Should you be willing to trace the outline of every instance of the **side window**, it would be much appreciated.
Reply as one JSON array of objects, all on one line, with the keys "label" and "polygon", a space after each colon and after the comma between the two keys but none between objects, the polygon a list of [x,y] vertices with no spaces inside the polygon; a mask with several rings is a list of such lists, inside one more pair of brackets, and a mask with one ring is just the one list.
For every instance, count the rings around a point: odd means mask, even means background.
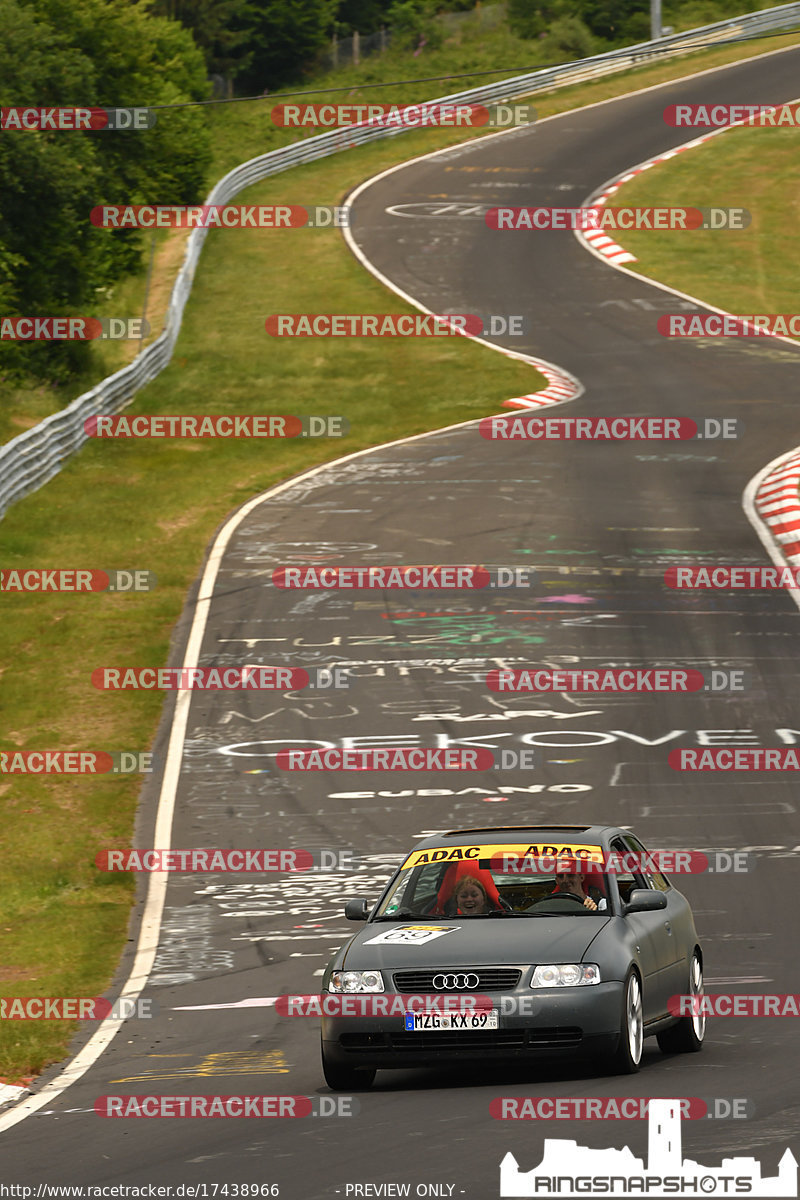
[{"label": "side window", "polygon": [[[653,888],[665,892],[669,890],[671,885],[663,873],[654,870],[644,872]],[[625,841],[630,850],[645,859],[648,853],[639,840],[630,834],[626,834]]]},{"label": "side window", "polygon": [[[638,871],[633,872],[625,870],[621,870],[616,873],[617,885],[622,902],[627,903],[631,892],[636,889],[649,889],[651,885],[646,876]],[[618,837],[611,844],[611,849],[613,853],[623,858],[630,854],[631,849]]]},{"label": "side window", "polygon": [[404,899],[406,904],[410,904],[415,913],[424,913],[436,900],[447,866],[437,863],[425,865],[414,871],[413,886],[408,888]]}]

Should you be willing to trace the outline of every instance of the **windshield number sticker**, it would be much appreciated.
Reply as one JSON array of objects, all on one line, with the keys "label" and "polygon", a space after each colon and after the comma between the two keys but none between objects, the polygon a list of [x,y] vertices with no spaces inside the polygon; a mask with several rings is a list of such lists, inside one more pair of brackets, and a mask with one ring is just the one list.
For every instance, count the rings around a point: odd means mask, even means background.
[{"label": "windshield number sticker", "polygon": [[364,945],[383,943],[396,944],[421,944],[455,931],[462,927],[458,926],[443,928],[439,926],[426,926],[415,925],[401,927],[384,931],[375,937],[362,943]]}]

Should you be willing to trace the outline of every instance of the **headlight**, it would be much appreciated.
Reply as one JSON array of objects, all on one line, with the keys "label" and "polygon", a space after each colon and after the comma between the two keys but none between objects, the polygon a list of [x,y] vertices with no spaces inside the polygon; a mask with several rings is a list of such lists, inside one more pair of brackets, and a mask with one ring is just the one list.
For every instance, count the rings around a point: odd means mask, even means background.
[{"label": "headlight", "polygon": [[384,985],[381,973],[377,971],[337,971],[332,974],[329,983],[329,991],[335,993],[371,993],[384,992]]},{"label": "headlight", "polygon": [[596,984],[600,983],[600,972],[598,964],[564,964],[542,965],[535,967],[531,981],[531,987],[536,988],[570,987]]}]

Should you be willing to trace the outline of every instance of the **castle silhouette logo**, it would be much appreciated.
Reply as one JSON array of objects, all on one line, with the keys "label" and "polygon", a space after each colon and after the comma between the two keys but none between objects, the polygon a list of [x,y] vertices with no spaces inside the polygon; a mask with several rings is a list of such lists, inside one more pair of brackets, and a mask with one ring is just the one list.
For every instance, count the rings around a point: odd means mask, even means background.
[{"label": "castle silhouette logo", "polygon": [[545,1139],[540,1166],[522,1173],[514,1156],[508,1152],[500,1165],[500,1196],[504,1198],[575,1197],[595,1194],[610,1197],[632,1196],[667,1197],[738,1196],[761,1197],[798,1197],[797,1162],[790,1148],[785,1150],[776,1176],[762,1178],[760,1162],[752,1157],[725,1158],[719,1167],[705,1167],[690,1159],[682,1160],[680,1099],[652,1099],[649,1106],[648,1145],[647,1165],[627,1148],[598,1150],[580,1146],[573,1140]]}]

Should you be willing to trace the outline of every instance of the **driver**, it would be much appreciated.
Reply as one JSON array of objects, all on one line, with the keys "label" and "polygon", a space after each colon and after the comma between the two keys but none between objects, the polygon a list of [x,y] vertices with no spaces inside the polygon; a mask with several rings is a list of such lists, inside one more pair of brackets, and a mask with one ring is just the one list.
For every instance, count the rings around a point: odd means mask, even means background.
[{"label": "driver", "polygon": [[585,895],[583,889],[583,877],[580,872],[566,871],[558,871],[556,875],[556,886],[551,895],[566,895],[573,896],[576,900],[580,900],[584,907],[591,911],[597,911],[598,905],[589,895]]},{"label": "driver", "polygon": [[454,889],[452,895],[457,907],[457,915],[465,916],[474,915],[482,915],[492,911],[488,900],[486,890],[481,882],[475,877],[471,875],[462,875]]}]

